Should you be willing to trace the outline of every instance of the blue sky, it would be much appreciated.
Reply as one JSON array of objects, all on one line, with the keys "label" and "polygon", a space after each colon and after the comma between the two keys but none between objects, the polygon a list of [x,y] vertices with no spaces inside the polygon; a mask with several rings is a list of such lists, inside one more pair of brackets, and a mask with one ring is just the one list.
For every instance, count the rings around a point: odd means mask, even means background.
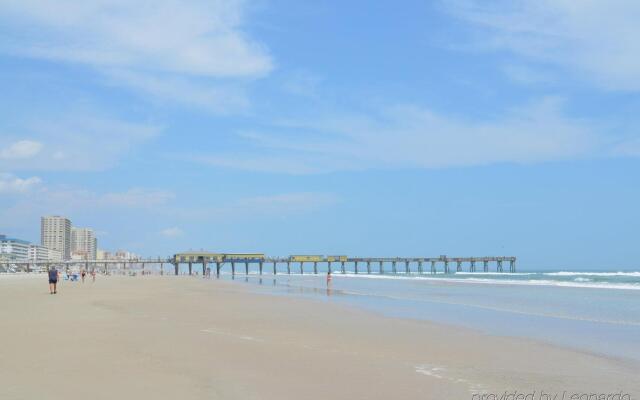
[{"label": "blue sky", "polygon": [[408,1],[404,2],[196,1],[5,1],[0,9],[0,232],[37,242],[41,214],[66,214],[75,225],[96,228],[101,248],[125,248],[149,256],[166,255],[190,248],[218,251],[261,251],[275,256],[299,253],[385,256],[406,255],[516,255],[526,268],[637,268],[640,257],[637,228],[640,224],[640,115],[640,5],[631,1]]}]

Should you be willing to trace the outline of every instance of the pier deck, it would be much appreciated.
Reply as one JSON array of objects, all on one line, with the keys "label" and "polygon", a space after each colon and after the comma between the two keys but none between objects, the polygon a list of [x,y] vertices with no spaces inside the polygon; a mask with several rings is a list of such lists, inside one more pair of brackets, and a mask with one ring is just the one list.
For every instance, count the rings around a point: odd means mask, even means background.
[{"label": "pier deck", "polygon": [[217,276],[227,268],[233,274],[237,274],[239,266],[247,275],[253,271],[263,274],[269,273],[274,274],[310,273],[315,274],[337,273],[370,274],[426,274],[447,273],[467,271],[472,272],[490,272],[493,266],[495,272],[504,272],[503,264],[508,263],[508,273],[516,272],[516,256],[458,257],[358,257],[336,256],[309,256],[267,257],[261,254],[228,254],[206,253],[202,255],[193,255],[196,253],[182,253],[170,258],[127,260],[73,260],[56,262],[52,261],[20,261],[0,262],[0,270],[18,269],[27,272],[48,269],[51,265],[59,268],[78,267],[88,270],[96,269],[108,273],[114,270],[146,270],[157,270],[164,274],[166,265],[173,266],[174,275],[179,275],[182,266],[188,266],[188,274],[194,274],[193,266],[201,266],[203,275],[214,271]]}]

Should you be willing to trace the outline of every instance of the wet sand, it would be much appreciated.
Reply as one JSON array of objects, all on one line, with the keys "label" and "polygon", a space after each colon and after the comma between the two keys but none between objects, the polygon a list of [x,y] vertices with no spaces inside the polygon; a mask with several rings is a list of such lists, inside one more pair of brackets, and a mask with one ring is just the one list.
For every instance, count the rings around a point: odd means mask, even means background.
[{"label": "wet sand", "polygon": [[189,277],[98,277],[96,284],[63,282],[57,295],[49,295],[46,275],[32,276],[0,276],[0,399],[8,399],[318,399],[472,399],[472,393],[532,393],[539,400],[541,391],[556,393],[583,393],[630,393],[632,399],[640,398],[639,365],[522,339],[490,336],[473,331],[420,321],[391,318],[321,301],[251,293],[247,285]]}]

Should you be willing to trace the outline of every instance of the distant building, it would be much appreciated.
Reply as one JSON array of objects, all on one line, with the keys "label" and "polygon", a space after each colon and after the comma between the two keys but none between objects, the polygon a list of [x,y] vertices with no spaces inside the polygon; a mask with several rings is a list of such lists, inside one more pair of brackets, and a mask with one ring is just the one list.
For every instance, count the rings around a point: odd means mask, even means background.
[{"label": "distant building", "polygon": [[95,260],[97,257],[97,240],[93,229],[72,227],[71,230],[71,246],[72,258],[75,259]]},{"label": "distant building", "polygon": [[47,249],[48,257],[48,261],[56,262],[61,261],[63,261],[62,254],[60,251],[52,249]]},{"label": "distant building", "polygon": [[0,235],[0,258],[4,261],[24,261],[28,260],[29,254],[29,250],[30,242],[23,240],[14,238],[10,238],[5,235]]},{"label": "distant building", "polygon": [[128,251],[123,250],[120,250],[116,251],[114,259],[119,260],[135,260],[139,259],[139,256],[135,254]]},{"label": "distant building", "polygon": [[96,260],[110,260],[112,257],[111,253],[108,251],[101,249],[97,249],[96,252]]},{"label": "distant building", "polygon": [[30,244],[28,251],[28,259],[35,262],[44,261],[49,261],[49,249],[43,246],[35,244]]},{"label": "distant building", "polygon": [[62,255],[63,260],[68,260],[71,256],[71,221],[65,217],[59,216],[43,216],[41,219],[41,244],[49,249],[58,250]]},{"label": "distant building", "polygon": [[123,261],[134,261],[140,259],[140,256],[131,252],[124,250],[119,250],[115,252],[110,252],[103,249],[97,249],[96,254],[96,260],[100,260]]}]

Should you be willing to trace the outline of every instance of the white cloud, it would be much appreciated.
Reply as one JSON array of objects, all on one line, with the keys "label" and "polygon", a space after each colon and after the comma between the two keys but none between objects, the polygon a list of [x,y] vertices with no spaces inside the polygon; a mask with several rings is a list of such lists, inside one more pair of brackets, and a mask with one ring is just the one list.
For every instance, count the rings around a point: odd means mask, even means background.
[{"label": "white cloud", "polygon": [[42,143],[36,141],[30,140],[21,140],[11,144],[2,150],[0,147],[0,159],[11,160],[15,160],[32,158],[40,152],[43,146]]},{"label": "white cloud", "polygon": [[248,4],[241,0],[162,0],[152,1],[100,0],[86,1],[64,0],[45,2],[37,0],[6,0],[0,8],[0,23],[3,27],[3,33],[0,37],[0,53],[85,65],[107,78],[108,84],[127,87],[155,101],[178,103],[215,112],[229,112],[246,107],[247,101],[242,90],[223,84],[230,83],[241,86],[251,80],[268,75],[273,68],[273,62],[266,48],[243,32],[244,18]]},{"label": "white cloud", "polygon": [[640,43],[637,39],[640,35],[640,2],[631,0],[591,1],[556,0],[534,0],[489,2],[473,0],[458,0],[447,5],[448,10],[477,28],[479,35],[474,47],[489,50],[507,50],[531,60],[560,66],[578,74],[600,87],[617,90],[640,91]]},{"label": "white cloud", "polygon": [[25,179],[17,177],[12,174],[8,173],[0,173],[0,193],[4,193],[8,194],[15,193],[24,193],[29,191],[40,185],[42,181],[39,177],[30,177]]},{"label": "white cloud", "polygon": [[226,113],[247,109],[249,102],[244,92],[239,88],[223,86],[219,83],[217,86],[195,82],[191,79],[186,79],[172,75],[167,76],[135,73],[131,71],[111,70],[107,74],[112,83],[119,85],[126,85],[146,95],[150,95],[157,102],[174,104],[175,103],[202,109],[214,113]]},{"label": "white cloud", "polygon": [[594,151],[602,145],[603,139],[592,131],[595,127],[584,121],[568,118],[562,114],[562,100],[547,98],[525,107],[515,108],[498,117],[485,120],[468,120],[439,114],[424,108],[413,106],[399,106],[387,108],[365,116],[355,115],[320,117],[313,123],[290,121],[273,128],[274,132],[259,134],[242,134],[244,151],[237,151],[231,154],[192,155],[191,160],[211,165],[250,170],[299,174],[379,168],[433,168],[480,165],[504,162],[526,163],[575,158],[592,155]]},{"label": "white cloud", "polygon": [[99,0],[80,2],[73,0],[61,0],[53,2],[44,2],[36,0],[8,0],[3,2],[0,14],[5,26],[16,28],[12,35],[6,37],[1,43],[5,51],[34,57],[88,64],[98,67],[134,68],[143,71],[153,70],[214,77],[250,77],[261,76],[271,71],[272,63],[266,50],[259,44],[249,39],[241,30],[245,5],[243,1],[229,0],[194,0],[190,1],[168,0],[151,1]]},{"label": "white cloud", "polygon": [[160,231],[160,235],[170,238],[180,237],[180,236],[184,235],[184,234],[183,230],[177,227],[169,227],[171,228],[166,228]]},{"label": "white cloud", "polygon": [[19,227],[24,225],[24,221],[35,221],[42,215],[52,214],[69,216],[72,220],[78,216],[86,220],[93,220],[102,215],[106,215],[110,218],[125,218],[129,220],[147,215],[156,216],[162,213],[171,203],[175,197],[173,193],[163,190],[144,188],[134,188],[120,192],[116,191],[101,193],[75,187],[63,186],[57,186],[49,187],[41,185],[39,178],[20,179],[8,174],[0,174],[0,193],[6,192],[21,193],[18,201],[7,200],[0,208],[0,220],[4,226]]},{"label": "white cloud", "polygon": [[[20,123],[20,129],[24,132],[23,136],[34,138],[34,140],[20,140],[10,145],[12,138],[0,138],[0,149],[6,144],[2,154],[13,152],[17,145],[21,157],[0,157],[0,169],[23,170],[103,170],[112,166],[134,148],[155,137],[161,130],[160,126],[150,123],[132,122],[105,116],[95,111],[84,108],[61,111],[55,117],[44,113],[36,120]],[[39,150],[46,147],[46,153]]]}]

